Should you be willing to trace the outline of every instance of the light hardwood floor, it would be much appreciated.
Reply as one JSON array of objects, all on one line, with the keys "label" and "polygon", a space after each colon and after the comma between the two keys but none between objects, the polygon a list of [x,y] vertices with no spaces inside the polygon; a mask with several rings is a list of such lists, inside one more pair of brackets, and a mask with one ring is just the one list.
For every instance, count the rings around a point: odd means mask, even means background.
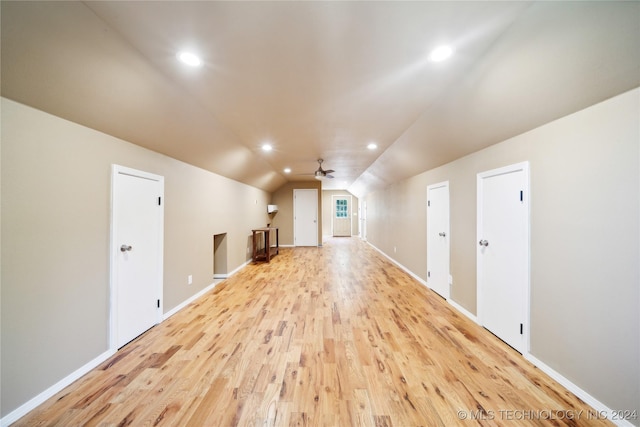
[{"label": "light hardwood floor", "polygon": [[594,426],[611,424],[589,415],[590,408],[487,331],[452,309],[445,301],[420,284],[357,238],[337,238],[326,241],[323,248],[283,248],[270,264],[251,264],[219,285],[214,290],[121,349],[113,357],[21,419],[16,425],[97,426],[236,426],[442,426],[567,425]]}]

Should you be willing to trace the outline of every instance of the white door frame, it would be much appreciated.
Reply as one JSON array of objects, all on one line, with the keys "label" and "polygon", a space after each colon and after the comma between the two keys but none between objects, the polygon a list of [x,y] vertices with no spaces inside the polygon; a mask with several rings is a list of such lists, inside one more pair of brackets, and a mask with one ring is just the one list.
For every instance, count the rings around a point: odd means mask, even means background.
[{"label": "white door frame", "polygon": [[119,190],[116,178],[118,174],[123,174],[159,182],[160,186],[161,207],[160,211],[159,242],[160,247],[158,252],[159,260],[158,265],[159,271],[157,272],[158,284],[157,294],[159,299],[159,304],[157,312],[157,323],[162,322],[163,304],[163,252],[164,230],[164,177],[157,175],[114,164],[112,164],[111,173],[110,246],[110,268],[109,291],[110,296],[109,309],[110,320],[109,321],[109,346],[110,350],[114,351],[118,349],[117,325],[118,307],[118,269],[117,265],[118,259],[118,254],[120,242],[116,241],[117,237],[118,223],[116,214],[118,206],[118,200],[116,196]]},{"label": "white door frame", "polygon": [[[445,187],[447,192],[447,229],[442,231],[447,235],[443,236],[446,240],[446,252],[447,261],[446,265],[447,273],[447,287],[442,297],[449,301],[450,297],[451,275],[450,270],[450,244],[451,240],[450,227],[450,200],[449,181],[442,182],[430,185],[427,188],[427,244],[429,241],[429,235],[433,232],[430,228],[432,217],[429,212],[430,194],[431,191],[439,188]],[[433,290],[432,284],[430,280],[429,273],[431,269],[432,257],[432,252],[427,246],[427,283],[429,288]],[[441,294],[436,291],[439,295]]]},{"label": "white door frame", "polygon": [[476,252],[477,256],[476,260],[477,268],[477,317],[479,325],[483,325],[484,303],[483,295],[484,288],[483,279],[483,267],[482,258],[479,242],[484,239],[483,232],[480,225],[483,224],[482,210],[483,202],[483,191],[482,180],[490,177],[519,171],[523,171],[524,175],[522,202],[524,205],[524,213],[526,216],[526,231],[523,236],[526,249],[525,275],[526,279],[524,324],[522,331],[523,339],[522,348],[515,348],[523,354],[528,354],[530,347],[530,262],[530,189],[529,162],[523,162],[487,171],[477,174],[477,225]]},{"label": "white door frame", "polygon": [[351,236],[353,231],[353,226],[352,222],[353,218],[352,209],[352,195],[332,195],[331,202],[331,234],[333,237],[334,231],[335,207],[335,198],[343,198],[348,199],[348,209],[349,231],[349,236]]}]

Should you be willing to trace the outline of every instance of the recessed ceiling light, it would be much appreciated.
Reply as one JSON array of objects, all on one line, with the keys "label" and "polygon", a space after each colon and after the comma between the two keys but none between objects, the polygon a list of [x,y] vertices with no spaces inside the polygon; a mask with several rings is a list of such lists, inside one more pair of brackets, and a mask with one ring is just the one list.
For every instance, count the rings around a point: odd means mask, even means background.
[{"label": "recessed ceiling light", "polygon": [[273,148],[271,144],[266,143],[262,145],[262,150],[266,152],[272,151]]},{"label": "recessed ceiling light", "polygon": [[282,171],[287,174],[291,173],[291,169],[287,167],[288,168],[286,168]]},{"label": "recessed ceiling light", "polygon": [[183,52],[178,53],[177,58],[182,62],[190,66],[197,67],[201,65],[202,63],[201,59],[199,57],[192,53],[183,51]]},{"label": "recessed ceiling light", "polygon": [[429,54],[429,59],[434,62],[440,62],[445,60],[449,58],[453,53],[453,49],[449,46],[444,45],[436,48]]},{"label": "recessed ceiling light", "polygon": [[373,150],[377,149],[377,144],[373,143],[369,143],[367,146],[367,147],[369,150]]}]

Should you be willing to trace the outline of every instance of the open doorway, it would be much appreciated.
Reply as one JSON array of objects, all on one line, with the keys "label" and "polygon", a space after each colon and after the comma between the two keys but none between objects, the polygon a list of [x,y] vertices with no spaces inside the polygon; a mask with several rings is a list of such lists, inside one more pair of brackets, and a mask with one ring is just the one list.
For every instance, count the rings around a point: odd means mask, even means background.
[{"label": "open doorway", "polygon": [[227,233],[213,235],[213,276],[214,282],[228,278],[227,261]]}]

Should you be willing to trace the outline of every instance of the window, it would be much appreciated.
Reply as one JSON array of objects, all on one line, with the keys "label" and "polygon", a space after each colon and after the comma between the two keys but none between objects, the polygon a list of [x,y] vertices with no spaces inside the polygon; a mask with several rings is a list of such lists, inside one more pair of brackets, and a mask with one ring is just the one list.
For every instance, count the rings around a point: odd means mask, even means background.
[{"label": "window", "polygon": [[336,199],[336,208],[335,210],[336,214],[336,218],[348,218],[348,214],[347,207],[348,209],[347,200],[345,199]]}]

